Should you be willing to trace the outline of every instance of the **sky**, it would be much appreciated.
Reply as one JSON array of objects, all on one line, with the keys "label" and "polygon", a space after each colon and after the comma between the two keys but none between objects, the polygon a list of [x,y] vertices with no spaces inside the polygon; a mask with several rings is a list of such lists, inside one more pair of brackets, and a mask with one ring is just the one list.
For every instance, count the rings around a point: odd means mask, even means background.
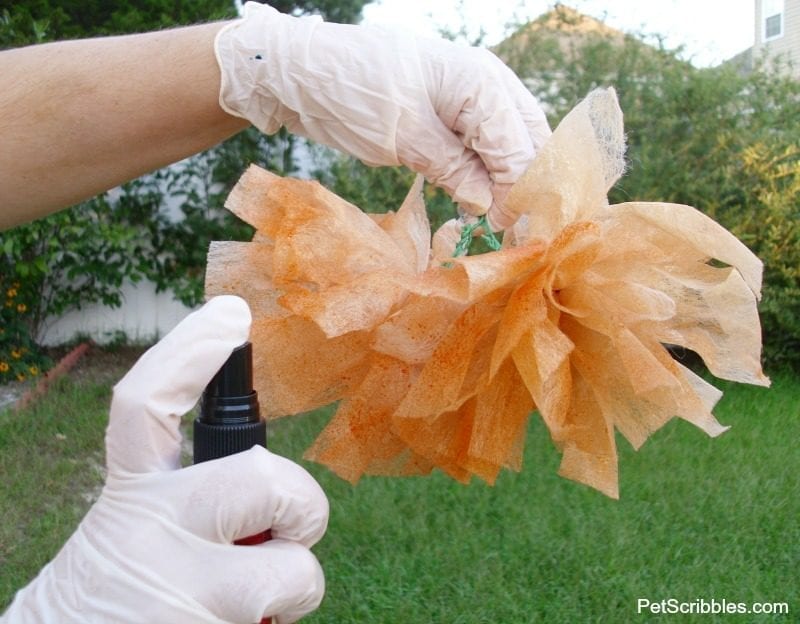
[{"label": "sky", "polygon": [[[686,47],[682,57],[701,67],[714,65],[754,45],[754,0],[562,0],[564,4],[603,21],[610,26],[625,32],[639,32],[663,37],[668,48]],[[363,8],[364,23],[392,24],[426,35],[436,35],[444,29],[455,33],[464,28],[470,40],[475,40],[483,28],[486,34],[483,44],[491,46],[502,40],[509,31],[509,25],[525,23],[552,8],[554,0],[375,0]]]}]

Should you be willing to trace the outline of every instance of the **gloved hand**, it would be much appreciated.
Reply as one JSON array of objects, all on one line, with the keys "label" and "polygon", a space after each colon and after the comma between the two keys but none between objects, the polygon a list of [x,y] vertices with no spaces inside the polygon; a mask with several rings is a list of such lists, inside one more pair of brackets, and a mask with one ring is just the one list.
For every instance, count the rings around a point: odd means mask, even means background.
[{"label": "gloved hand", "polygon": [[[257,623],[265,616],[276,616],[279,624],[295,621],[318,606],[324,593],[324,578],[318,562],[308,549],[325,533],[328,511],[327,498],[312,477],[301,467],[260,447],[236,455],[180,469],[180,417],[194,405],[203,389],[234,348],[247,339],[251,317],[245,302],[237,297],[217,297],[183,321],[159,343],[147,352],[115,387],[106,439],[108,476],[102,494],[63,549],[17,597],[0,621],[6,624],[111,624],[186,624]],[[258,546],[233,546],[233,541],[271,528],[274,540]]]},{"label": "gloved hand", "polygon": [[398,31],[384,28],[323,23],[316,17],[297,17],[281,14],[271,7],[249,1],[244,8],[245,17],[223,28],[216,37],[215,48],[222,75],[220,105],[229,113],[246,119],[266,133],[275,133],[282,125],[292,132],[347,152],[372,165],[405,165],[448,191],[463,210],[475,216],[489,212],[489,222],[493,229],[507,228],[516,218],[502,212],[502,203],[511,185],[519,178],[551,131],[536,100],[509,68],[487,50],[460,46],[444,40],[420,38]]}]

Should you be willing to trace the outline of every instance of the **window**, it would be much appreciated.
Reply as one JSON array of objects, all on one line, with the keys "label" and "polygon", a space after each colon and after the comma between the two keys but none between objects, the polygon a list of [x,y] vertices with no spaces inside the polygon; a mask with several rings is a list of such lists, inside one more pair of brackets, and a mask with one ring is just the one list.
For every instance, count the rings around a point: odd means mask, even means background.
[{"label": "window", "polygon": [[784,17],[784,0],[763,0],[762,5],[763,37],[764,41],[768,41],[783,36],[784,26],[783,27]]}]

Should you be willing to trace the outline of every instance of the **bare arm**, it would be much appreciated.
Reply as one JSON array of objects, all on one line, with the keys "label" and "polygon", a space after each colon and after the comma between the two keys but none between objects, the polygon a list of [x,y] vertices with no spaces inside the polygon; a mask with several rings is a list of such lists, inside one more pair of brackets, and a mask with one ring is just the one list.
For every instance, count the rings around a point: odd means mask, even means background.
[{"label": "bare arm", "polygon": [[0,230],[35,219],[214,145],[249,125],[245,120],[226,114],[218,105],[220,76],[213,49],[213,38],[223,24],[216,23],[144,34],[46,44],[0,52]]},{"label": "bare arm", "polygon": [[[214,40],[224,24],[218,23],[138,35],[48,44],[0,53],[0,228],[34,219],[212,146],[245,127],[248,121],[269,134],[280,127],[348,153],[371,165],[405,165],[447,190],[468,214],[487,214],[494,230],[508,227],[518,216],[503,213],[505,196],[551,133],[544,115],[535,99],[508,67],[486,50],[469,49],[441,40],[418,38],[391,29],[332,24],[281,14],[269,5],[247,2],[243,17],[220,33],[215,59]],[[220,82],[224,82],[224,111],[219,102]]]}]

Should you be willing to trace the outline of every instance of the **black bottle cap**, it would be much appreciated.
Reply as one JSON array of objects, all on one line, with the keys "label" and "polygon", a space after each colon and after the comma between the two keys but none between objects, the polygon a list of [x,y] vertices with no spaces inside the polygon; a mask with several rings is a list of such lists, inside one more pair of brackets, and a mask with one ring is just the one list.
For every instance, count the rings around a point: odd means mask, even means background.
[{"label": "black bottle cap", "polygon": [[221,368],[215,375],[204,390],[201,401],[200,421],[209,424],[226,425],[247,422],[256,422],[260,420],[257,394],[253,388],[252,355],[252,344],[247,342],[234,350]]},{"label": "black bottle cap", "polygon": [[199,417],[195,420],[194,433],[194,463],[221,457],[249,449],[256,444],[266,447],[266,423],[261,420],[257,394],[253,387],[252,346],[249,341],[235,349],[225,363],[208,384],[202,395]]}]

